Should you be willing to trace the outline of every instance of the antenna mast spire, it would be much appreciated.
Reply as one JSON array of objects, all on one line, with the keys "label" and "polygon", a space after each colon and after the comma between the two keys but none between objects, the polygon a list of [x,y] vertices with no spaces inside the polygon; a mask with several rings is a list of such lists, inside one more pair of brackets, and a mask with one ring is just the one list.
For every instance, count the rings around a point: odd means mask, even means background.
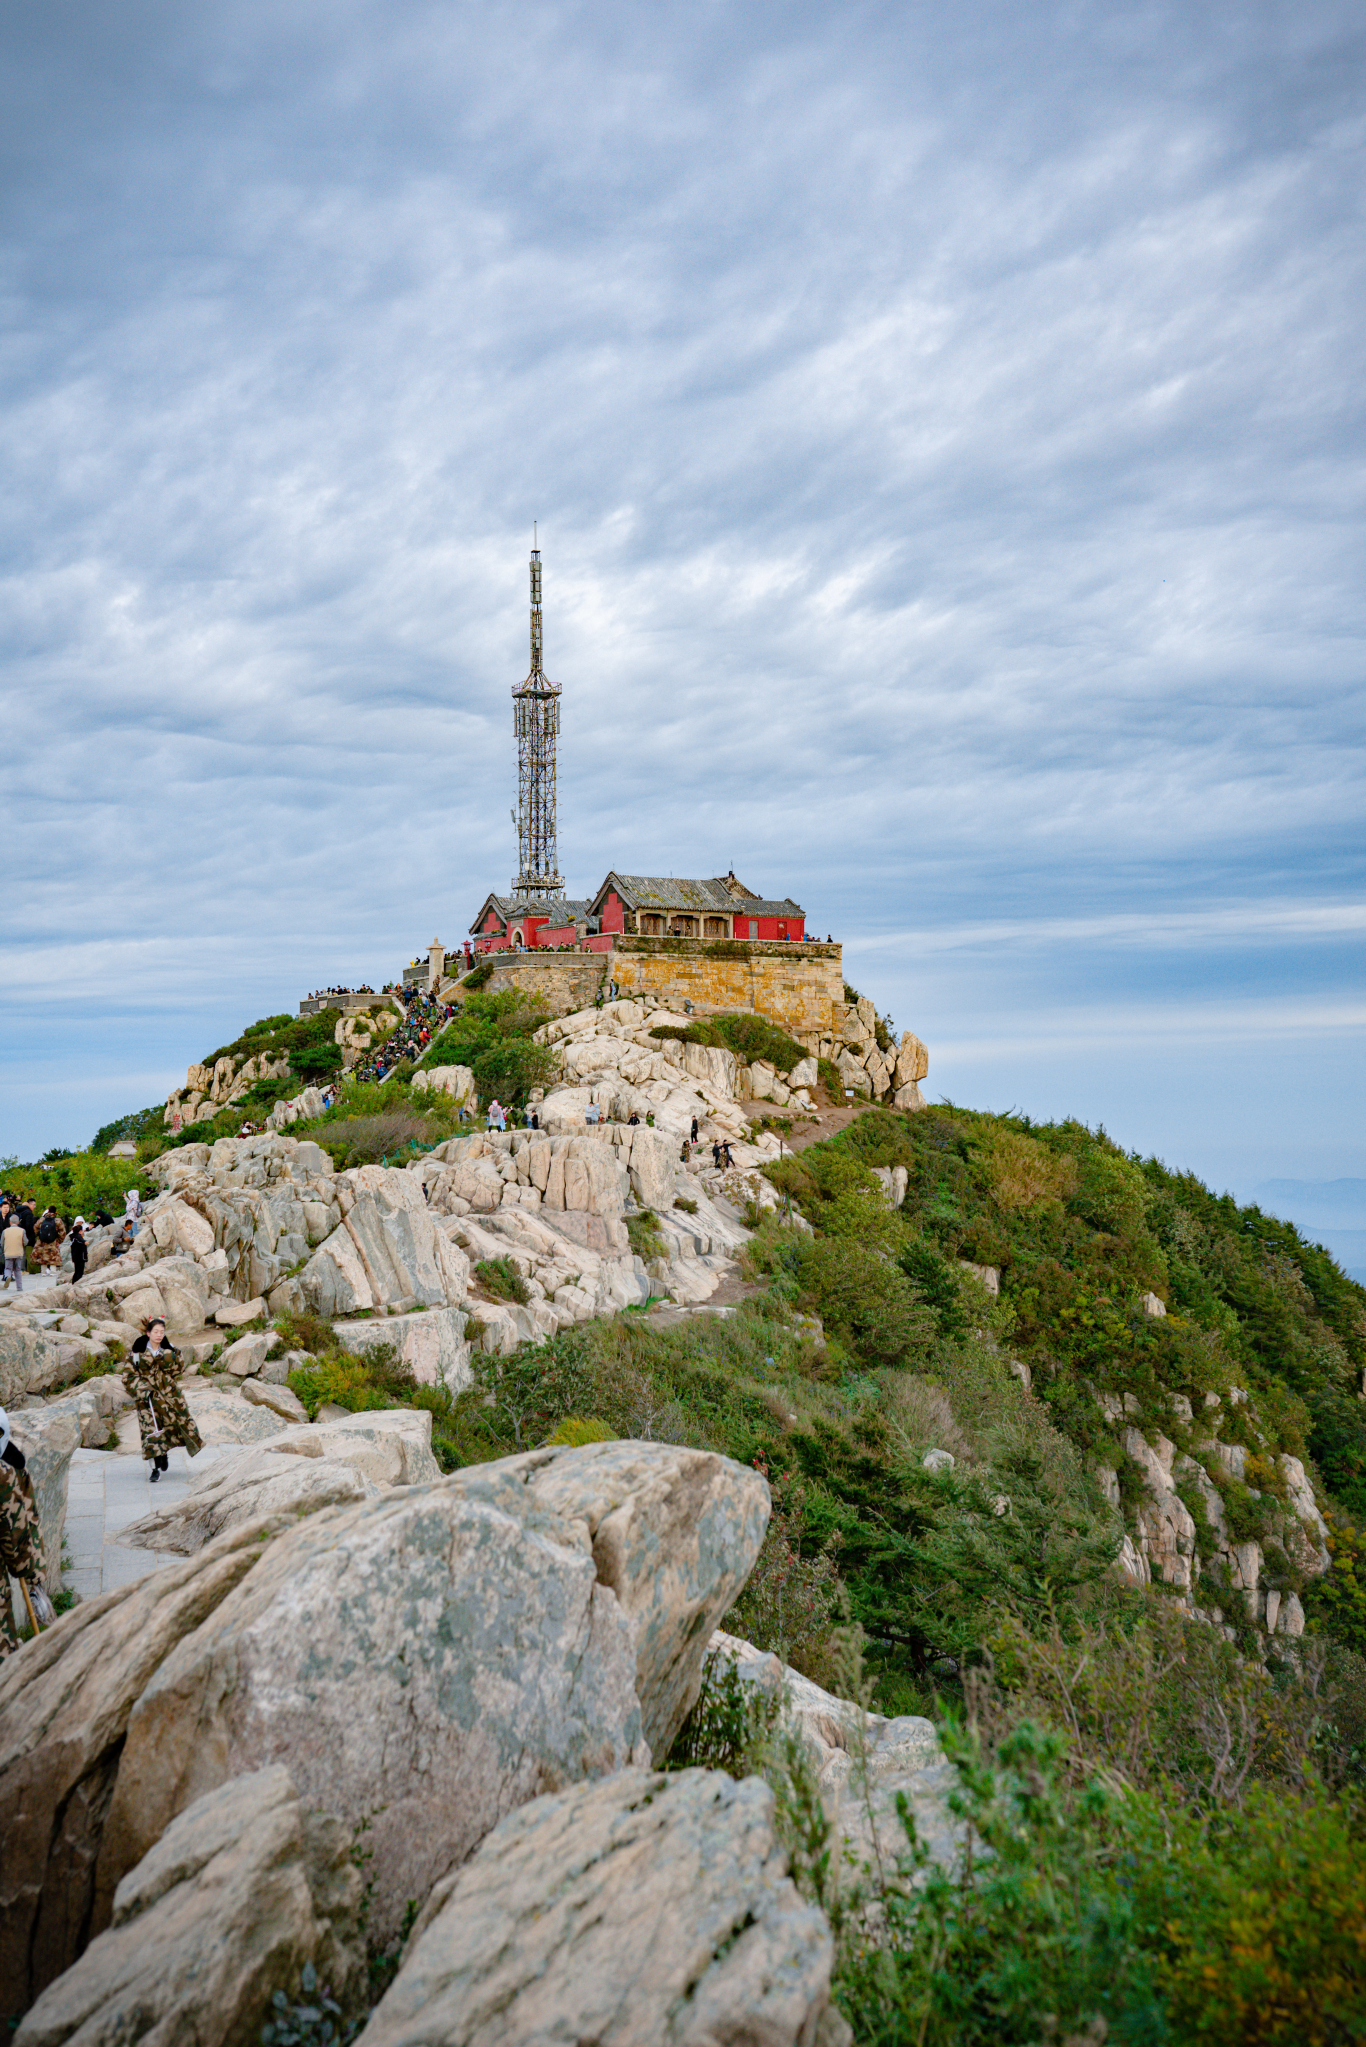
[{"label": "antenna mast spire", "polygon": [[512,884],[514,895],[525,898],[555,898],[563,895],[564,883],[558,870],[556,741],[558,736],[560,686],[547,679],[543,667],[541,558],[534,524],[530,571],[530,628],[531,666],[529,676],[513,690],[514,724],[519,756],[519,800],[517,822],[520,872]]}]

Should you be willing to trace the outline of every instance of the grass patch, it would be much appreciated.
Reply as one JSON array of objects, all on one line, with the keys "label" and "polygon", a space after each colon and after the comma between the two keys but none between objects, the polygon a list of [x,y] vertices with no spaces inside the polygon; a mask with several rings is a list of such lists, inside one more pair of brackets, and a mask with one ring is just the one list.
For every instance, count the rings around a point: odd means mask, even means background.
[{"label": "grass patch", "polygon": [[497,1300],[525,1305],[531,1298],[524,1277],[515,1262],[509,1256],[500,1256],[494,1259],[481,1260],[475,1265],[474,1275],[477,1282],[490,1297]]},{"label": "grass patch", "polygon": [[628,1237],[633,1254],[648,1263],[652,1259],[667,1257],[668,1247],[655,1212],[648,1210],[628,1215],[625,1219]]},{"label": "grass patch", "polygon": [[802,1045],[766,1018],[749,1012],[735,1012],[699,1019],[688,1027],[666,1025],[651,1029],[650,1036],[729,1050],[747,1062],[765,1061],[781,1072],[787,1072],[810,1055]]}]

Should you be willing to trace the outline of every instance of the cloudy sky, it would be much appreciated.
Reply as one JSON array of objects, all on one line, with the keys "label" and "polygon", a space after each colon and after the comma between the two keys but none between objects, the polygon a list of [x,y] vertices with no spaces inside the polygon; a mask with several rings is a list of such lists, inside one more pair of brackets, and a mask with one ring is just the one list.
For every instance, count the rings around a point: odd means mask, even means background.
[{"label": "cloudy sky", "polygon": [[739,874],[845,940],[847,976],[931,1045],[930,1091],[975,1105],[1081,1116],[1224,1187],[1361,1173],[1363,1082],[1363,324],[1366,20],[1353,0],[878,4],[482,5],[416,0],[15,0],[0,27],[5,118],[0,131],[0,633],[6,838],[0,1151],[28,1158],[182,1082],[187,1062],[323,981],[385,979],[437,931],[449,944],[515,868],[510,688],[527,669],[526,562],[533,517],[544,547],[547,667],[564,688],[559,844],[571,891],[624,870]]}]

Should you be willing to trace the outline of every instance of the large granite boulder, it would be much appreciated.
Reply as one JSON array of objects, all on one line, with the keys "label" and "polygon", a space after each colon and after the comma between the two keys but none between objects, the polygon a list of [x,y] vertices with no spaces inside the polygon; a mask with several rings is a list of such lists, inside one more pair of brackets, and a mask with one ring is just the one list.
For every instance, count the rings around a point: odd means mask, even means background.
[{"label": "large granite boulder", "polygon": [[300,1518],[333,1506],[353,1506],[380,1495],[381,1487],[350,1464],[336,1459],[275,1458],[270,1454],[275,1445],[267,1443],[214,1463],[196,1474],[187,1492],[155,1507],[150,1513],[120,1531],[121,1546],[193,1556],[225,1532],[266,1517]]},{"label": "large granite boulder", "polygon": [[374,1851],[371,1935],[385,1941],[398,1931],[406,1904],[466,1857],[505,1812],[546,1790],[644,1758],[632,1624],[598,1575],[583,1526],[540,1505],[525,1486],[464,1488],[451,1480],[311,1517],[271,1544],[235,1592],[160,1664],[133,1709],[103,1836],[94,1923],[102,1925],[115,1887],[179,1811],[226,1778],[285,1760],[303,1799],[336,1813]]},{"label": "large granite boulder", "polygon": [[331,1317],[398,1303],[442,1306],[461,1301],[467,1284],[469,1267],[456,1246],[447,1240],[428,1211],[418,1178],[399,1171],[384,1172],[382,1181],[368,1184],[359,1176],[383,1171],[369,1166],[353,1176],[360,1183],[341,1224],[316,1250],[296,1279],[302,1299],[318,1313]]},{"label": "large granite boulder", "polygon": [[536,2047],[553,2040],[622,2047],[668,2042],[680,2047],[811,2047],[828,2000],[833,1941],[822,1912],[800,1900],[775,1831],[772,1792],[758,1777],[736,1782],[722,1773],[695,1769],[669,1776],[635,1769],[533,1801],[501,1822],[463,1869],[437,1887],[419,1920],[397,1977],[360,2036],[363,2047]]},{"label": "large granite boulder", "polygon": [[119,1769],[130,1710],[160,1663],[179,1640],[191,1633],[259,1560],[264,1529],[251,1523],[225,1536],[198,1556],[78,1606],[0,1667],[0,1792],[4,1853],[0,1857],[0,2000],[9,2014],[24,2011],[37,1993],[74,1962],[89,1938],[104,1817]]},{"label": "large granite boulder", "polygon": [[255,2047],[276,1990],[293,1991],[306,1962],[346,2001],[363,1984],[364,1951],[358,1928],[362,1883],[348,1836],[336,1821],[304,1809],[284,1768],[277,1766],[228,1781],[181,1813],[116,1890],[109,1924],[74,1965],[49,1986],[21,2023],[16,2039],[26,2047],[123,2047],[133,2039],[157,2047]]},{"label": "large granite boulder", "polygon": [[[615,1440],[566,1450],[538,1451],[496,1467],[523,1480],[541,1504],[583,1522],[601,1581],[611,1587],[634,1625],[643,1733],[653,1756],[664,1756],[697,1697],[708,1639],[747,1581],[760,1548],[771,1511],[769,1488],[760,1473],[712,1453],[675,1445]],[[468,1484],[477,1483],[478,1468],[457,1475]]]},{"label": "large granite boulder", "polygon": [[10,1407],[25,1395],[65,1384],[79,1372],[83,1356],[79,1342],[31,1328],[23,1321],[12,1315],[0,1322],[0,1406]]},{"label": "large granite boulder", "polygon": [[[358,1354],[385,1344],[393,1344],[402,1363],[409,1368],[418,1384],[447,1387],[454,1395],[473,1383],[469,1343],[465,1332],[467,1317],[464,1307],[457,1306],[334,1324],[334,1333],[341,1347]],[[453,1244],[450,1252],[468,1268],[467,1255]]]},{"label": "large granite boulder", "polygon": [[[228,1780],[283,1761],[305,1806],[332,1812],[373,1851],[372,1938],[397,1932],[407,1902],[461,1863],[507,1812],[541,1794],[651,1760],[647,1741],[665,1744],[695,1695],[708,1634],[751,1568],[767,1522],[768,1490],[757,1474],[712,1454],[641,1442],[545,1450],[307,1516],[304,1496],[268,1494],[273,1512],[228,1525],[197,1554],[65,1616],[0,1676],[0,1810],[7,1816],[0,1898],[0,1976],[23,2007],[109,1923],[118,1886],[180,1812]],[[365,1416],[284,1432],[261,1462],[331,1472],[334,1458],[307,1454],[331,1440],[361,1458],[411,1454],[406,1425],[428,1416]]]}]

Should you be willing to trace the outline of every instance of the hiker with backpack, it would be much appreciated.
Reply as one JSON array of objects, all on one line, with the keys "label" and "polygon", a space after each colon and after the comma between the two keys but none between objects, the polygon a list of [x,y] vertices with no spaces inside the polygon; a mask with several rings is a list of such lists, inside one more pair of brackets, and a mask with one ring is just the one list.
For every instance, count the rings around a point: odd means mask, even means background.
[{"label": "hiker with backpack", "polygon": [[34,1259],[38,1267],[44,1269],[55,1268],[60,1264],[66,1229],[54,1207],[49,1205],[37,1222],[35,1234]]}]

